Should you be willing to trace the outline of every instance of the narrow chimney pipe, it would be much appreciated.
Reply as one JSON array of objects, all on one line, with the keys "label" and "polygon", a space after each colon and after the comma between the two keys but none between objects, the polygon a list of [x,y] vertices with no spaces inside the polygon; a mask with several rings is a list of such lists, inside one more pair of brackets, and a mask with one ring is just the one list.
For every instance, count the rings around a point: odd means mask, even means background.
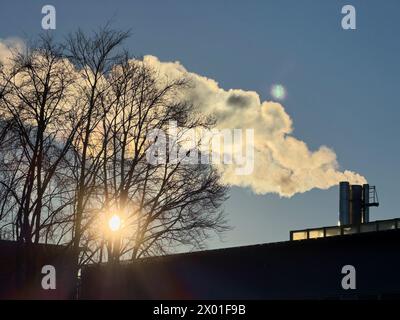
[{"label": "narrow chimney pipe", "polygon": [[351,186],[350,209],[350,224],[355,225],[361,224],[362,220],[362,216],[363,198],[362,200],[363,193],[363,189],[361,185],[353,185]]},{"label": "narrow chimney pipe", "polygon": [[363,223],[365,223],[369,222],[369,195],[370,191],[369,184],[364,184],[363,187]]},{"label": "narrow chimney pipe", "polygon": [[339,188],[340,188],[339,212],[339,221],[340,225],[346,225],[350,224],[350,186],[349,182],[340,182]]}]

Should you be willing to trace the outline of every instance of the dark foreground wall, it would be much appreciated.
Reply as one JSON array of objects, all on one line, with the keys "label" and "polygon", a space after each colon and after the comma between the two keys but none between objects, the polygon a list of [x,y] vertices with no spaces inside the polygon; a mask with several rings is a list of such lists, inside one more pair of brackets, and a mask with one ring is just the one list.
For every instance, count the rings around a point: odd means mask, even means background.
[{"label": "dark foreground wall", "polygon": [[[65,299],[70,298],[73,292],[75,283],[72,270],[72,256],[65,247],[52,245],[36,245],[32,244],[28,245],[22,245],[12,241],[4,241],[0,240],[0,299]],[[46,265],[53,265],[56,271],[56,290],[44,290],[41,284],[43,276],[42,269]]]},{"label": "dark foreground wall", "polygon": [[[128,264],[112,267],[103,265],[86,267],[82,274],[81,299],[294,299],[313,298],[317,299],[360,298],[400,298],[400,230],[395,230],[320,239],[277,243],[169,256],[164,257],[143,259],[136,263]],[[353,265],[356,269],[356,290],[343,290],[341,285],[342,277],[341,270],[344,265]]]}]

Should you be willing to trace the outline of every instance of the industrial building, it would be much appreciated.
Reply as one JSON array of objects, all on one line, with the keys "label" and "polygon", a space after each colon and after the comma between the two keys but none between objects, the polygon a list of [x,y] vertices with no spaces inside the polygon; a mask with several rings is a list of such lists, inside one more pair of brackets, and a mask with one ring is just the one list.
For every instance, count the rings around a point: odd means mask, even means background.
[{"label": "industrial building", "polygon": [[[81,298],[86,299],[381,299],[400,298],[400,279],[397,274],[400,267],[400,252],[398,244],[400,240],[400,229],[296,241],[292,241],[234,248],[173,255],[164,257],[143,259],[134,263],[126,263],[115,266],[99,265],[86,267],[83,272]],[[353,265],[356,271],[356,290],[344,290],[341,285],[343,277],[342,268],[347,265]]]},{"label": "industrial building", "polygon": [[[86,265],[82,270],[79,291],[79,299],[385,299],[400,298],[400,278],[397,273],[400,268],[400,219],[395,219],[380,221],[370,221],[369,208],[379,205],[375,188],[368,185],[354,187],[345,181],[340,184],[339,225],[290,231],[290,241],[171,255],[160,257],[143,258],[133,262],[124,262],[109,264]],[[12,241],[0,241],[0,298],[66,299],[71,297],[75,283],[71,265],[72,257],[66,248],[60,246],[38,245],[22,246]],[[42,278],[41,267],[47,264],[55,265],[57,272],[57,290],[43,290],[40,282]],[[355,288],[343,288],[344,266],[351,266],[354,270]]]},{"label": "industrial building", "polygon": [[[369,222],[369,207],[379,205],[375,188],[368,185],[360,186],[352,186],[344,181],[340,185],[339,226],[290,231],[290,241],[242,247],[189,253],[141,259],[134,262],[121,263],[117,265],[94,265],[85,267],[82,273],[81,299],[88,299],[383,299],[400,298],[400,279],[397,274],[400,269],[400,250],[398,244],[400,240],[400,219],[373,222]],[[344,266],[351,265],[355,271],[355,288],[345,290],[342,285],[342,281],[345,276],[342,272]]]}]

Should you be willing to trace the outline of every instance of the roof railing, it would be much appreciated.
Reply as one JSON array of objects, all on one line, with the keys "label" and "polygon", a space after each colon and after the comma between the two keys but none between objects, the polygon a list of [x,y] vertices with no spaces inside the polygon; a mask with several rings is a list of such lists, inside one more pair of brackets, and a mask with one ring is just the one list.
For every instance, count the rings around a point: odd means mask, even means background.
[{"label": "roof railing", "polygon": [[400,218],[393,219],[375,221],[361,224],[354,225],[332,226],[299,230],[295,230],[290,232],[290,240],[294,241],[301,240],[314,239],[330,237],[372,232],[391,230],[400,229]]}]

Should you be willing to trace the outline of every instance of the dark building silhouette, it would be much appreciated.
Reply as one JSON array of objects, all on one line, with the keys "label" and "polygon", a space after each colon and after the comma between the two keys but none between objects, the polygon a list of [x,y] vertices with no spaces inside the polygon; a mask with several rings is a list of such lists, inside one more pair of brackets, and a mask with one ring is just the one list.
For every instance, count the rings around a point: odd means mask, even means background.
[{"label": "dark building silhouette", "polygon": [[[400,220],[381,221],[380,225],[397,226],[392,229],[301,240],[172,255],[161,257],[144,258],[132,263],[121,263],[117,265],[88,265],[82,271],[79,299],[375,299],[400,298],[400,278],[397,273],[400,268],[400,254],[399,250],[400,234]],[[73,291],[75,282],[72,275],[71,257],[64,247],[44,245],[32,245],[29,249],[19,247],[17,243],[8,241],[0,241],[0,299],[69,299]],[[54,265],[57,271],[57,290],[43,290],[41,286],[42,273],[41,268],[46,264]],[[344,276],[341,271],[344,265],[353,265],[356,271],[356,290],[343,290],[341,283]]]},{"label": "dark building silhouette", "polygon": [[[83,299],[381,299],[400,298],[400,278],[398,274],[400,267],[400,219],[369,222],[369,208],[378,204],[375,188],[368,185],[351,186],[347,183],[340,183],[339,225],[325,227],[290,231],[290,241],[274,243],[139,259],[135,261],[108,264],[88,265],[82,268],[78,298]],[[72,265],[72,255],[66,247],[50,245],[23,245],[9,241],[0,241],[0,298],[35,299],[70,299],[76,288]],[[45,264],[55,266],[57,274],[57,286],[55,290],[43,290],[41,283],[43,277],[42,268]],[[341,284],[346,275],[341,272],[345,266],[353,266],[355,271],[355,289],[346,289]]]},{"label": "dark building silhouette", "polygon": [[[72,260],[72,256],[68,250],[62,246],[38,244],[21,244],[17,242],[11,241],[0,240],[0,299],[65,299],[70,298],[76,283],[73,276]],[[46,265],[54,266],[56,273],[56,290],[43,290],[41,282],[45,274],[42,274],[42,268]]]},{"label": "dark building silhouette", "polygon": [[[400,298],[400,279],[397,274],[400,267],[399,243],[400,237],[400,219],[369,222],[369,208],[379,206],[376,188],[367,184],[362,185],[351,185],[347,182],[341,182],[339,188],[339,225],[335,226],[291,231],[290,236],[291,241],[167,256],[142,259],[134,262],[111,265],[86,266],[82,272],[81,299],[365,299]],[[342,273],[343,267],[350,265],[355,268],[355,290],[342,287],[342,280],[347,274]]]},{"label": "dark building silhouette", "polygon": [[[400,267],[400,229],[376,231],[319,238],[216,250],[142,259],[136,262],[111,266],[107,265],[87,266],[82,273],[81,299],[88,299],[373,299],[400,298],[400,278],[398,274]],[[356,271],[356,290],[343,290],[341,283],[343,278],[342,269],[344,265],[353,265]]]}]

